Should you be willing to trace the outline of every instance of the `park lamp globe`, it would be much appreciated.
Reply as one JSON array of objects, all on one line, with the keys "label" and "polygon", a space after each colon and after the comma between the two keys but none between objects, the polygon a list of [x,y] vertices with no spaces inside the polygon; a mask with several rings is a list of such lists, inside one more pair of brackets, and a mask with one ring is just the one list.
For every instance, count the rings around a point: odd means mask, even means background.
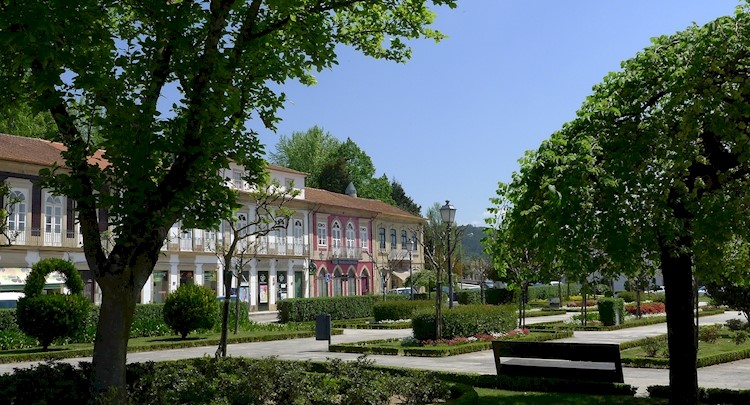
[{"label": "park lamp globe", "polygon": [[444,221],[449,227],[453,223],[455,218],[456,208],[451,204],[450,204],[449,200],[446,200],[446,204],[440,208],[440,212],[443,223]]}]

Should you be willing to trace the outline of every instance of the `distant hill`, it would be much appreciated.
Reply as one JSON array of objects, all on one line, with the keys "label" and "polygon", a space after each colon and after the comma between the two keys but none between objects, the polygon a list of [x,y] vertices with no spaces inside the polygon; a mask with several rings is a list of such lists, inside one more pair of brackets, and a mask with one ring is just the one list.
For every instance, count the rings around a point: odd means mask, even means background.
[{"label": "distant hill", "polygon": [[485,257],[487,256],[483,251],[484,247],[481,242],[481,239],[485,236],[483,231],[487,227],[478,227],[471,225],[465,225],[460,227],[463,229],[462,244],[465,258],[480,257]]}]

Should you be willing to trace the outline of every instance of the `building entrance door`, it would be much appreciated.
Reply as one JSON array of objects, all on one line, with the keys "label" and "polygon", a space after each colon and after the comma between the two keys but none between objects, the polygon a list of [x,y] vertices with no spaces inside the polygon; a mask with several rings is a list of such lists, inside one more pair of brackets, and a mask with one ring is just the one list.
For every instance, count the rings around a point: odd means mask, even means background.
[{"label": "building entrance door", "polygon": [[294,276],[294,298],[300,298],[304,297],[304,273],[300,271],[295,271]]},{"label": "building entrance door", "polygon": [[268,271],[258,271],[258,311],[267,311],[269,308],[269,275]]}]

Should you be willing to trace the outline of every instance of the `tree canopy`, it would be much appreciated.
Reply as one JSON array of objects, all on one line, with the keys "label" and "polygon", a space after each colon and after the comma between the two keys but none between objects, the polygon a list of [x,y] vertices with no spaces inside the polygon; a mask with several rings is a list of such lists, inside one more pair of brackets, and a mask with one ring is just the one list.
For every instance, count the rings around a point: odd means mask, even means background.
[{"label": "tree canopy", "polygon": [[[159,257],[161,247],[171,225],[180,219],[188,227],[211,228],[237,205],[236,193],[225,186],[224,170],[233,162],[245,167],[249,184],[263,183],[265,176],[264,149],[256,136],[259,126],[274,129],[286,99],[280,85],[292,79],[308,85],[315,83],[313,73],[336,65],[338,45],[346,45],[371,57],[404,63],[412,55],[407,41],[421,37],[439,41],[443,35],[429,27],[435,16],[432,6],[455,7],[455,0],[337,1],[218,0],[149,2],[96,0],[48,0],[39,2],[0,2],[0,88],[4,89],[0,110],[22,104],[30,106],[33,113],[49,112],[57,128],[53,138],[68,147],[62,155],[70,172],[55,170],[45,173],[48,187],[75,200],[87,262],[102,290],[102,303],[93,358],[93,392],[102,392],[111,387],[124,393],[126,343],[137,297]],[[104,250],[98,212],[106,209],[110,226],[114,228],[114,247]],[[81,128],[97,128],[104,137],[100,143],[94,142]],[[93,158],[99,148],[105,149],[106,165]]]},{"label": "tree canopy", "polygon": [[603,274],[629,273],[646,267],[644,263],[658,263],[665,281],[670,352],[681,354],[670,358],[670,381],[674,403],[694,403],[697,394],[696,341],[689,338],[695,331],[693,321],[693,267],[702,279],[715,279],[727,243],[737,239],[748,241],[749,231],[750,140],[747,113],[750,109],[750,80],[747,67],[750,60],[750,16],[747,4],[741,5],[734,16],[723,17],[700,27],[695,25],[673,35],[653,38],[653,44],[622,64],[622,70],[608,74],[579,109],[578,116],[521,161],[521,169],[509,185],[500,184],[495,209],[507,209],[507,224],[500,227],[513,237],[502,238],[502,243],[527,249],[546,266],[562,266],[566,273],[582,276],[596,272]]}]

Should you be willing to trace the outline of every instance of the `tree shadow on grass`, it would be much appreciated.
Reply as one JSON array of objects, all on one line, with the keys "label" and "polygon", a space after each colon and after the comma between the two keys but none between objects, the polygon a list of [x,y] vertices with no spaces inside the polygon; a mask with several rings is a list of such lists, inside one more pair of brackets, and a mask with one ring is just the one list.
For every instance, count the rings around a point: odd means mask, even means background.
[{"label": "tree shadow on grass", "polygon": [[178,336],[172,336],[166,337],[163,336],[159,337],[155,337],[146,341],[151,342],[183,342],[203,340],[207,340],[207,337],[193,336],[189,336],[184,339]]}]

